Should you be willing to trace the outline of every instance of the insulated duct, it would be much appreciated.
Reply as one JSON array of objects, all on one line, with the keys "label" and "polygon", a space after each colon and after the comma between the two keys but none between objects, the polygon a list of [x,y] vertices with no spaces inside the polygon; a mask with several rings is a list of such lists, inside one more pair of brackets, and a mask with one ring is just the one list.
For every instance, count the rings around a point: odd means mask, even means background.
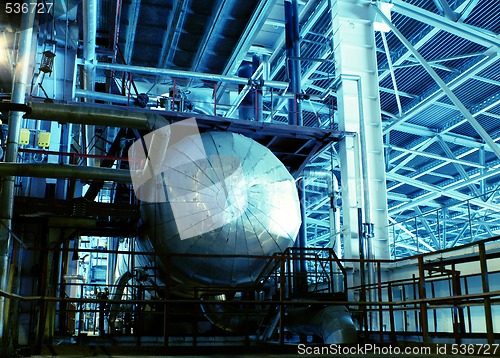
[{"label": "insulated duct", "polygon": [[350,314],[346,307],[342,306],[327,306],[325,307],[304,307],[291,309],[287,311],[285,322],[287,329],[296,334],[305,335],[316,335],[322,338],[324,344],[348,344],[357,343],[357,333]]},{"label": "insulated duct", "polygon": [[[0,212],[0,216],[3,226],[0,230],[0,290],[9,291],[9,255],[11,248],[11,235],[14,199],[15,183],[15,177],[11,176],[7,176],[3,178],[1,195]],[[30,64],[35,15],[33,11],[22,14],[18,53],[16,64],[11,102],[14,104],[24,105],[25,100]],[[9,115],[9,124],[5,158],[5,162],[16,162],[18,154],[19,140],[23,112],[11,111]],[[11,345],[12,341],[8,341],[8,336],[5,329],[8,323],[8,313],[6,310],[5,298],[0,297],[0,346],[7,347]],[[26,0],[23,4],[27,4]]]},{"label": "insulated duct", "polygon": [[[171,257],[172,278],[187,283],[231,285],[235,286],[253,281],[263,268],[266,259],[262,257],[243,257],[247,255],[269,255],[283,250],[293,244],[301,222],[298,197],[294,179],[283,165],[269,149],[242,135],[226,132],[207,132],[202,134],[185,137],[168,148],[161,173],[141,187],[149,201],[141,204],[147,234],[158,251],[195,255],[187,257]],[[210,255],[234,255],[227,258],[212,258]]]},{"label": "insulated duct", "polygon": [[[243,306],[238,304],[238,300],[233,300],[234,304],[206,304],[202,302],[201,308],[206,318],[215,326],[226,331],[236,333],[246,333],[255,332],[267,313],[267,309],[264,309],[261,305],[258,309],[253,307],[245,309]],[[221,295],[206,297],[207,299],[214,300],[218,300],[227,302],[226,295],[222,294]]]},{"label": "insulated duct", "polygon": [[[115,301],[122,300],[123,295],[126,287],[128,283],[134,276],[131,272],[127,271],[116,280],[115,285],[116,288],[114,293],[112,293],[111,301]],[[120,310],[120,303],[112,303],[110,307],[109,322],[109,326],[116,330],[115,324],[117,317],[117,315]]]},{"label": "insulated duct", "polygon": [[16,177],[33,177],[46,178],[69,179],[92,180],[109,181],[130,183],[131,179],[129,170],[116,169],[101,167],[93,167],[64,164],[57,164],[45,163],[41,164],[29,163],[0,163],[0,176],[5,177],[11,176]]},{"label": "insulated duct", "polygon": [[49,120],[56,121],[60,123],[70,123],[94,125],[114,127],[153,130],[169,124],[170,122],[158,114],[140,112],[124,108],[119,108],[106,107],[102,105],[88,104],[83,105],[75,103],[71,104],[63,104],[36,102],[32,102],[28,104],[32,110],[28,117],[32,119]]},{"label": "insulated duct", "polygon": [[[94,92],[95,90],[95,69],[94,64],[96,60],[96,46],[97,24],[97,0],[83,0],[82,8],[83,26],[83,49],[84,65],[82,82],[84,90]],[[90,144],[94,137],[95,133],[95,128],[87,124],[85,132],[87,145],[89,148],[89,154],[95,154],[95,148],[90,147]],[[95,160],[94,158],[85,158],[89,166],[94,166]]]}]

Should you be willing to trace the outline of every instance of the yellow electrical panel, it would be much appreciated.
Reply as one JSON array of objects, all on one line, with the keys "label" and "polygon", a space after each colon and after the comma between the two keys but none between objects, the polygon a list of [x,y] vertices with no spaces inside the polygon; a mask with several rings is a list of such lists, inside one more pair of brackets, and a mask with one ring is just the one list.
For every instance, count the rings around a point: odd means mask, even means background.
[{"label": "yellow electrical panel", "polygon": [[29,129],[27,129],[23,128],[22,130],[21,128],[19,143],[21,145],[25,145],[29,144],[30,138],[30,133]]},{"label": "yellow electrical panel", "polygon": [[38,146],[44,148],[48,148],[50,144],[50,132],[39,132],[38,137]]}]

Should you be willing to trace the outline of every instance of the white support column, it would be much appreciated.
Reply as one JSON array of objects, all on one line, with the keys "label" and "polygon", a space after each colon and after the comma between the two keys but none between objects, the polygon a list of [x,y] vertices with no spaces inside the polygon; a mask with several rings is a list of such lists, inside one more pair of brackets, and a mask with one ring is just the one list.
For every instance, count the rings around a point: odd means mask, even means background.
[{"label": "white support column", "polygon": [[[361,5],[355,0],[338,0],[333,2],[332,8],[336,67],[338,82],[337,95],[339,115],[339,130],[359,133],[358,138],[347,138],[340,144],[343,208],[343,227],[345,251],[346,257],[358,257],[358,207],[363,208],[363,223],[374,223],[374,235],[370,252],[366,253],[366,257],[380,259],[388,258],[389,254],[387,201],[384,152],[377,71],[375,40],[373,24],[375,11],[370,5]],[[356,142],[359,138],[359,155],[356,151]]]}]

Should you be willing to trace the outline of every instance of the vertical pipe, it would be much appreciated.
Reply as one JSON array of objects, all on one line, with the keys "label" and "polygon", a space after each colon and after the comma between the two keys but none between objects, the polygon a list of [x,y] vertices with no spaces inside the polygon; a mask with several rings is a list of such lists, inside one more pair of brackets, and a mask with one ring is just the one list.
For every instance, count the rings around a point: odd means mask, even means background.
[{"label": "vertical pipe", "polygon": [[[433,316],[434,330],[435,333],[438,332],[437,312],[437,310],[436,309],[432,309]],[[434,281],[432,281],[430,282],[431,292],[431,297],[434,298],[436,298]]]},{"label": "vertical pipe", "polygon": [[[376,264],[377,268],[378,288],[378,301],[381,302],[383,301],[382,294],[382,284],[381,263],[379,260]],[[380,342],[384,342],[383,321],[383,309],[382,305],[378,305],[379,315],[379,323],[378,321],[379,326],[380,338]]]},{"label": "vertical pipe", "polygon": [[[9,231],[12,229],[12,221],[14,198],[15,180],[14,176],[3,177],[2,191],[0,205],[0,217],[4,224],[0,231],[0,289],[7,291],[8,286],[9,268],[9,255],[11,244],[11,236]],[[28,80],[28,76],[30,60],[30,53],[34,21],[35,16],[34,12],[29,11],[22,16],[18,55],[14,77],[14,84],[12,92],[11,102],[17,104],[24,104]],[[23,113],[19,112],[11,111],[9,115],[9,122],[5,162],[16,162],[18,156],[19,138]],[[5,311],[5,298],[0,298],[0,339],[2,339],[2,346],[7,347],[4,332],[7,315]],[[29,3],[29,1],[24,0],[24,5]]]},{"label": "vertical pipe", "polygon": [[[471,310],[469,305],[466,306],[467,311],[468,333],[471,333],[472,331],[472,325]],[[465,295],[468,295],[469,293],[467,277],[468,276],[464,277],[464,285]]]},{"label": "vertical pipe", "polygon": [[[454,327],[455,339],[455,343],[461,343],[462,336],[465,334],[465,322],[464,309],[455,299],[453,308],[455,321]],[[452,269],[452,280],[453,296],[460,296],[462,293],[460,281],[460,271],[456,271],[454,263]]]},{"label": "vertical pipe", "polygon": [[[69,249],[70,241],[65,239],[62,245],[61,260],[61,264],[59,278],[60,285],[59,286],[59,298],[66,298],[66,294],[67,286],[66,281],[64,277],[68,272]],[[68,331],[68,315],[67,311],[69,306],[67,302],[61,301],[59,304],[60,313],[59,320],[59,324],[58,331],[63,334],[66,334]]]},{"label": "vertical pipe", "polygon": [[280,346],[284,346],[284,338],[285,334],[284,329],[284,307],[283,302],[285,299],[285,284],[286,286],[285,279],[285,256],[279,257],[280,263],[280,280],[279,303],[279,311],[280,315],[279,320],[279,340]]},{"label": "vertical pipe", "polygon": [[[252,90],[254,105],[254,117],[255,121],[259,122],[263,122],[263,99],[262,86],[259,85]],[[252,58],[252,77],[259,68],[262,62],[262,57],[256,54],[254,54]],[[264,79],[264,67],[262,72],[263,72],[261,79]]]},{"label": "vertical pipe", "polygon": [[[240,104],[239,109],[239,119],[244,120],[248,120],[253,118],[254,99],[252,94],[249,90],[243,99]],[[249,62],[243,62],[238,71],[238,76],[241,77],[252,78],[252,64]],[[245,86],[241,84],[237,86],[240,93],[243,90]]]},{"label": "vertical pipe", "polygon": [[[95,92],[95,73],[96,51],[97,16],[97,0],[83,0],[83,53],[84,61],[83,84],[83,89],[88,91]],[[85,125],[86,129],[86,143],[89,148],[89,154],[95,154],[95,150],[91,149],[90,145],[94,136],[94,127],[91,125]],[[95,158],[87,158],[87,162],[89,166],[94,166]]]},{"label": "vertical pipe", "polygon": [[390,281],[388,284],[388,302],[390,303],[389,308],[390,331],[390,341],[392,342],[396,342],[395,324],[394,311],[393,305],[391,304],[393,301],[392,287],[392,283]]},{"label": "vertical pipe", "polygon": [[215,81],[214,86],[213,94],[214,102],[214,106],[213,115],[216,116],[217,116],[217,88],[217,84]]},{"label": "vertical pipe", "polygon": [[337,209],[336,200],[336,196],[339,190],[338,187],[338,181],[332,169],[330,180],[331,180],[330,194],[330,227],[331,233],[333,233],[331,245],[334,247],[334,250],[338,258],[343,258],[342,252],[341,243],[341,236],[339,231],[341,227],[340,222],[340,210]]},{"label": "vertical pipe", "polygon": [[[490,292],[489,285],[487,262],[485,247],[484,241],[478,244],[481,273],[483,293],[487,293]],[[491,307],[491,301],[490,297],[484,297],[484,307],[486,326],[487,340],[489,344],[493,344],[494,342],[493,319]]]},{"label": "vertical pipe", "polygon": [[[403,330],[405,333],[408,329],[408,322],[407,311],[403,311]],[[406,286],[404,285],[402,285],[402,296],[401,301],[405,301],[406,299]]]},{"label": "vertical pipe", "polygon": [[[358,218],[357,222],[358,224],[358,230],[359,250],[360,266],[359,264],[360,290],[360,302],[367,302],[367,292],[366,285],[367,285],[365,273],[366,264],[365,259],[365,242],[363,234],[362,223],[362,210],[359,206],[357,210]],[[368,332],[368,307],[365,305],[363,305],[363,312],[362,319],[365,332]]]},{"label": "vertical pipe", "polygon": [[[60,153],[70,153],[71,141],[72,123],[64,123],[60,125],[61,130],[60,147]],[[72,199],[72,197],[68,197],[68,179],[58,179],[56,186],[56,195],[57,199]],[[59,164],[70,164],[70,157],[67,155],[59,155]]]},{"label": "vertical pipe", "polygon": [[425,344],[429,341],[428,331],[427,308],[426,302],[422,301],[426,299],[425,284],[425,276],[423,256],[418,256],[418,271],[419,275],[418,279],[418,283],[419,299],[421,300],[420,305],[420,323],[422,334],[423,343]]},{"label": "vertical pipe", "polygon": [[307,273],[307,266],[305,256],[305,249],[307,246],[307,228],[306,207],[305,203],[306,199],[305,184],[304,178],[300,178],[297,183],[298,187],[298,195],[300,204],[301,216],[301,224],[299,230],[298,237],[295,243],[295,247],[298,248],[298,253],[297,260],[294,260],[294,278],[296,278],[295,285],[294,283],[295,292],[302,296],[306,294],[308,290]]},{"label": "vertical pipe", "polygon": [[285,29],[286,51],[288,62],[288,74],[290,82],[290,88],[294,97],[288,100],[288,120],[290,125],[302,125],[301,105],[300,101],[301,87],[301,78],[300,51],[299,18],[298,4],[297,0],[284,0],[285,22]]},{"label": "vertical pipe", "polygon": [[[417,288],[418,290],[417,280],[415,274],[413,274],[412,277],[412,286],[413,300],[417,300]],[[419,330],[420,329],[419,322],[419,313],[416,308],[417,308],[417,304],[416,303],[412,306],[416,309],[413,310],[414,314],[415,330]]]},{"label": "vertical pipe", "polygon": [[95,81],[95,69],[94,65],[96,58],[95,59],[96,50],[95,52],[96,42],[95,43],[97,28],[96,20],[97,12],[97,0],[83,0],[83,9],[82,13],[83,17],[83,47],[84,67],[83,86],[85,90],[94,91]]}]

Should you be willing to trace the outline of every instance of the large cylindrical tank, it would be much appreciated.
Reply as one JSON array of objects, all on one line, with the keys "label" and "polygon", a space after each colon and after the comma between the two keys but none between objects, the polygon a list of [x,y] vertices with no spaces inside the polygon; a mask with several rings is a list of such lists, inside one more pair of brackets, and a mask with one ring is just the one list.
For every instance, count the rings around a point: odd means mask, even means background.
[{"label": "large cylindrical tank", "polygon": [[[166,150],[161,172],[153,178],[154,185],[146,185],[149,201],[141,203],[145,231],[156,251],[174,253],[232,255],[269,255],[283,250],[293,244],[301,222],[299,202],[295,182],[280,160],[267,148],[253,140],[242,135],[226,132],[207,132],[200,135],[193,135],[182,138]],[[225,258],[189,257],[173,257],[169,265],[169,272],[176,281],[188,283],[235,286],[253,281],[263,269],[266,259],[237,257]]]}]

